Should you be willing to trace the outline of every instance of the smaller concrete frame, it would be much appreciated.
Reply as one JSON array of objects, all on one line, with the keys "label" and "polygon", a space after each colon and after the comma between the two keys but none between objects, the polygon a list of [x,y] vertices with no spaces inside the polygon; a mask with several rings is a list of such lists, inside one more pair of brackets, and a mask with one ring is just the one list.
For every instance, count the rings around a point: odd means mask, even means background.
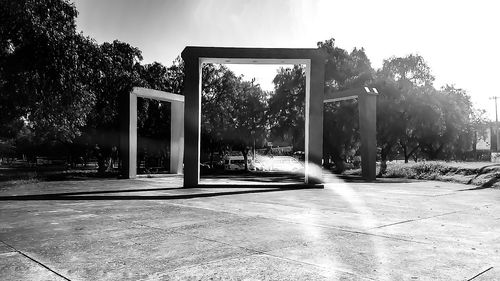
[{"label": "smaller concrete frame", "polygon": [[126,178],[135,178],[137,175],[137,98],[139,97],[152,99],[171,103],[171,130],[170,153],[170,173],[178,174],[182,173],[183,167],[184,141],[184,96],[167,92],[138,87],[134,87],[130,95],[123,97],[120,106],[120,122],[121,126],[120,143],[120,151],[122,162],[122,176]]},{"label": "smaller concrete frame", "polygon": [[376,156],[377,152],[376,139],[376,98],[379,92],[374,88],[363,87],[336,92],[330,92],[325,94],[324,101],[325,103],[357,98],[358,98],[359,120],[361,143],[361,162],[362,176],[367,180],[376,180]]}]

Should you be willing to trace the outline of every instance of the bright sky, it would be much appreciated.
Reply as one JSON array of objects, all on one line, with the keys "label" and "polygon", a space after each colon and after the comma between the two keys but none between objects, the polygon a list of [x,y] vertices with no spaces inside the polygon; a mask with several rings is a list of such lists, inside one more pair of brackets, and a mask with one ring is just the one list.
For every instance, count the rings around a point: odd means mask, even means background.
[{"label": "bright sky", "polygon": [[[337,46],[350,51],[355,47],[364,47],[374,69],[381,67],[383,59],[415,53],[423,55],[436,77],[437,88],[448,83],[467,90],[475,105],[488,111],[490,117],[494,118],[494,104],[488,97],[500,94],[499,76],[500,56],[500,2],[493,0],[464,1],[460,0],[425,0],[415,1],[393,0],[361,0],[355,1],[317,0],[90,0],[74,0],[79,13],[77,20],[78,29],[96,39],[98,43],[117,39],[131,44],[142,50],[145,63],[157,61],[168,67],[186,46],[315,48],[318,41],[335,38]],[[253,76],[267,90],[272,88],[271,82],[276,72],[276,67],[263,66],[231,67],[238,74],[243,74],[250,80]]]}]

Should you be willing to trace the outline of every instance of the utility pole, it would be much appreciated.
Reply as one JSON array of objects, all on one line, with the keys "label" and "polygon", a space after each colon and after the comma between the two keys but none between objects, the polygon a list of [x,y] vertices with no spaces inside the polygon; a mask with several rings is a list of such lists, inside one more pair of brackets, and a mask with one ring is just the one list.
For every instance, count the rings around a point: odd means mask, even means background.
[{"label": "utility pole", "polygon": [[499,131],[498,120],[497,100],[500,98],[499,96],[492,96],[494,97],[490,97],[490,99],[494,99],[495,101],[495,115],[496,117],[495,122],[496,140],[496,150],[498,153],[499,149],[500,137]]}]

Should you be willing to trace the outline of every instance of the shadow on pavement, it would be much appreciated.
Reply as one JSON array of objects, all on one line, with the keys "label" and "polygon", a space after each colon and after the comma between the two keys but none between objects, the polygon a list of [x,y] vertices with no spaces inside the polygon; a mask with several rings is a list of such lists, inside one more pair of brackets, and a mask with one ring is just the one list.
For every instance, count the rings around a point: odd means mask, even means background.
[{"label": "shadow on pavement", "polygon": [[37,195],[44,196],[66,196],[79,195],[100,194],[114,193],[133,192],[158,191],[169,190],[177,190],[181,188],[175,187],[173,188],[153,188],[135,189],[113,190],[103,190],[87,191],[73,192],[51,193],[46,194],[24,195],[20,195],[4,196],[0,196],[0,198],[7,197],[31,196],[39,196]]},{"label": "shadow on pavement", "polygon": [[376,184],[379,183],[379,184],[384,183],[408,183],[418,181],[418,180],[402,178],[378,178],[377,176],[376,180],[370,181],[365,180],[365,179],[360,176],[352,175],[333,175],[337,178],[340,179],[345,182],[350,183],[350,182],[355,183],[372,183]]},{"label": "shadow on pavement", "polygon": [[255,171],[249,172],[241,171],[227,172],[223,173],[201,174],[200,181],[213,180],[234,180],[261,183],[304,183],[304,173],[282,172],[269,172]]},{"label": "shadow on pavement", "polygon": [[144,189],[126,190],[100,191],[79,192],[69,193],[62,193],[44,194],[26,195],[4,196],[0,196],[0,201],[14,201],[59,200],[77,201],[78,200],[163,200],[186,199],[221,196],[256,193],[276,192],[281,191],[302,189],[323,188],[323,186],[303,185],[286,185],[282,187],[268,188],[270,187],[264,188],[261,186],[237,185],[202,185],[198,188],[212,187],[223,188],[249,188],[258,187],[257,189],[243,190],[238,190],[219,192],[202,192],[187,194],[157,195],[101,195],[99,194],[121,193],[170,190],[195,190],[195,188],[191,189],[187,188]]}]

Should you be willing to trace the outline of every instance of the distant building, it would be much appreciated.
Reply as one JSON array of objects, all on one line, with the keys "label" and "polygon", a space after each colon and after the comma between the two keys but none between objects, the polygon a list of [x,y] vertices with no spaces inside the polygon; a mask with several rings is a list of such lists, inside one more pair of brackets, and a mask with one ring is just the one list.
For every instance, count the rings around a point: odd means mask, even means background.
[{"label": "distant building", "polygon": [[491,144],[495,142],[493,138],[492,140],[491,128],[487,128],[484,132],[480,133],[477,134],[477,137],[476,150],[491,150]]}]

